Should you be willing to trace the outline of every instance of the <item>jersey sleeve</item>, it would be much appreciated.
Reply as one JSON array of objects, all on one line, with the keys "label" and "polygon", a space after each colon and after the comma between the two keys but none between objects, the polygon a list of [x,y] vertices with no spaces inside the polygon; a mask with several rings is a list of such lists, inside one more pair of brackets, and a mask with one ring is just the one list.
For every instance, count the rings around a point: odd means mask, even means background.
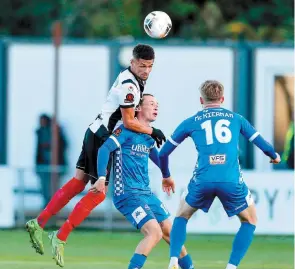
[{"label": "jersey sleeve", "polygon": [[243,117],[240,115],[239,115],[241,123],[241,127],[240,132],[243,136],[251,142],[259,135],[259,132],[250,124],[248,120],[247,120]]},{"label": "jersey sleeve", "polygon": [[131,79],[129,79],[127,80],[122,82],[121,89],[120,87],[119,102],[120,108],[128,108],[135,107],[135,105],[136,95],[140,94],[138,90],[137,91],[137,87]]},{"label": "jersey sleeve", "polygon": [[97,158],[97,171],[98,177],[106,176],[107,172],[107,168],[109,160],[111,153],[117,149],[118,147],[118,145],[112,139],[108,138],[100,148],[99,147]]},{"label": "jersey sleeve", "polygon": [[128,139],[130,131],[125,129],[123,126],[124,125],[121,125],[115,130],[109,138],[110,139],[114,141],[119,148],[127,139]]},{"label": "jersey sleeve", "polygon": [[98,177],[105,176],[106,176],[107,167],[110,156],[111,153],[117,149],[121,147],[128,138],[129,133],[128,130],[122,129],[124,128],[118,127],[113,133],[103,144],[99,149],[98,151],[97,162],[97,167]]},{"label": "jersey sleeve", "polygon": [[182,142],[189,136],[190,132],[189,118],[188,120],[183,121],[176,129],[168,139],[173,145],[177,146]]},{"label": "jersey sleeve", "polygon": [[258,148],[264,152],[264,154],[268,156],[272,159],[276,159],[277,157],[276,153],[274,149],[259,133],[244,117],[240,116],[241,122],[241,131],[240,129],[241,134],[251,142],[253,142]]},{"label": "jersey sleeve", "polygon": [[155,164],[161,169],[162,174],[163,178],[171,177],[170,176],[170,172],[168,166],[163,169],[162,169],[160,161],[159,154],[158,150],[154,147],[153,147],[150,152],[149,157],[153,162]]}]

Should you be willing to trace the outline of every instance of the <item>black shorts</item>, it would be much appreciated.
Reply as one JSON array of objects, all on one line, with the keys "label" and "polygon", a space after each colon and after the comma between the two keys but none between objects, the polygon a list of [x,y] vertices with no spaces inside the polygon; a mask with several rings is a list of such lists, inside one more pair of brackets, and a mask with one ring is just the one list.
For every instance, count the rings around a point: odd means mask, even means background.
[{"label": "black shorts", "polygon": [[[99,129],[98,129],[96,133],[93,133],[89,128],[86,130],[84,138],[81,152],[76,165],[76,168],[83,170],[85,174],[89,175],[91,178],[91,182],[92,184],[96,182],[98,178],[97,171],[97,158],[98,150],[101,146],[107,139],[110,135],[109,131],[108,131],[104,125],[101,125]],[[111,166],[111,157],[109,160],[108,167],[107,182],[109,181],[109,177],[110,173],[109,173]]]}]

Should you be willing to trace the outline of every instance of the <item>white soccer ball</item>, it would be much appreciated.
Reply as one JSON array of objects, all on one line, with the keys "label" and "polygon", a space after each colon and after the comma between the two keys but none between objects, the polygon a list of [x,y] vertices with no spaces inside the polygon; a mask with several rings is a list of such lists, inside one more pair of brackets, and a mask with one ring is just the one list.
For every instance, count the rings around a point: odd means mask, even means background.
[{"label": "white soccer ball", "polygon": [[172,27],[172,22],[169,16],[165,12],[159,11],[153,11],[147,15],[144,21],[144,29],[147,34],[151,37],[160,39],[166,37],[170,31]]}]

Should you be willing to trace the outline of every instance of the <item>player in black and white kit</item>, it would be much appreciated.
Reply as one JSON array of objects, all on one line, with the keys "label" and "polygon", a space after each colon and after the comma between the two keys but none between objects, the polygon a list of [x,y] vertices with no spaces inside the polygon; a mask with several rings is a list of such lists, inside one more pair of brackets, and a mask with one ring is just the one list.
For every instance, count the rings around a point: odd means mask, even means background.
[{"label": "player in black and white kit", "polygon": [[[110,90],[108,94],[106,102],[103,105],[101,112],[93,123],[91,124],[86,132],[84,140],[81,154],[77,163],[77,169],[81,170],[92,177],[92,184],[97,180],[97,165],[96,160],[97,154],[97,150],[115,128],[123,123],[125,127],[137,132],[150,134],[156,141],[159,147],[165,138],[162,132],[154,128],[148,128],[140,124],[134,117],[135,112],[134,108],[138,105],[144,90],[145,83],[152,69],[154,58],[153,52],[151,47],[144,45],[139,45],[134,48],[133,55],[133,59],[129,68],[120,73]],[[141,55],[139,53],[145,53],[149,56]],[[140,58],[142,57],[147,59]]]},{"label": "player in black and white kit", "polygon": [[[165,139],[165,137],[161,130],[145,126],[139,123],[135,117],[135,107],[138,105],[144,90],[145,83],[148,78],[153,66],[155,56],[153,48],[148,45],[140,44],[133,48],[133,57],[129,68],[120,73],[110,90],[100,113],[95,120],[86,131],[81,152],[76,167],[76,173],[74,177],[56,192],[46,207],[37,218],[29,221],[26,225],[28,231],[30,235],[32,245],[38,253],[43,254],[44,250],[42,238],[43,229],[50,217],[58,213],[73,197],[82,192],[90,178],[92,185],[97,179],[97,155],[98,149],[116,128],[123,123],[126,128],[136,132],[150,134],[154,139],[159,147]],[[50,237],[53,249],[53,257],[56,261],[58,265],[63,266],[63,245],[72,229],[77,226],[90,214],[91,210],[103,201],[105,197],[105,193],[98,193],[88,192],[75,207],[68,219],[58,232],[52,233]]]}]

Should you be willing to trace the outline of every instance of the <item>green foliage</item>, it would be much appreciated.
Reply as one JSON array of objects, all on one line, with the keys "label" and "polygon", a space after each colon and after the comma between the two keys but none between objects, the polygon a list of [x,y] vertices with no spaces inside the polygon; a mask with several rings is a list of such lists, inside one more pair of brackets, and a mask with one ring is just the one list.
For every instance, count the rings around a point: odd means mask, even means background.
[{"label": "green foliage", "polygon": [[20,36],[24,35],[49,37],[53,20],[61,19],[64,26],[65,32],[68,37],[111,38],[126,36],[132,36],[137,38],[145,37],[142,25],[144,17],[153,10],[164,10],[171,16],[173,23],[172,31],[169,37],[192,39],[243,39],[264,41],[285,41],[294,39],[294,15],[293,0],[234,0],[206,0],[169,0],[163,1],[147,0],[43,0],[1,0],[0,9],[0,34]]}]

